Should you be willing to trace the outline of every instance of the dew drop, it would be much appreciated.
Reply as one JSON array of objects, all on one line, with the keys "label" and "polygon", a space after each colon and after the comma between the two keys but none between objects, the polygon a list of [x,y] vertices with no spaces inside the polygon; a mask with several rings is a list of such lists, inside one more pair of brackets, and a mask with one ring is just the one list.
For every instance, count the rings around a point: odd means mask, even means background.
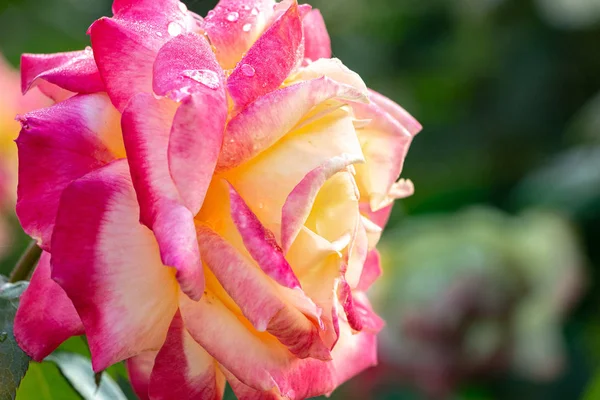
[{"label": "dew drop", "polygon": [[92,52],[92,48],[89,46],[87,46],[86,45],[85,50],[87,53],[91,53]]},{"label": "dew drop", "polygon": [[235,12],[231,12],[227,15],[226,19],[231,22],[236,22],[239,18],[239,13],[234,11]]},{"label": "dew drop", "polygon": [[245,32],[249,32],[251,30],[252,26],[252,24],[248,23],[243,26],[243,31]]},{"label": "dew drop", "polygon": [[201,70],[187,70],[183,72],[183,76],[184,76],[204,85],[209,88],[214,90],[220,87],[220,83],[219,78],[216,72],[209,70],[203,69]]},{"label": "dew drop", "polygon": [[173,37],[177,36],[181,34],[183,29],[180,24],[179,24],[176,22],[170,22],[168,26],[168,31],[169,35],[173,36]]},{"label": "dew drop", "polygon": [[253,8],[251,12],[252,15],[256,16],[260,13],[259,12],[257,8]]},{"label": "dew drop", "polygon": [[0,333],[0,342],[4,342],[7,338],[8,336],[7,332],[3,332],[5,331],[1,332]]},{"label": "dew drop", "polygon": [[180,11],[184,13],[187,13],[188,9],[186,5],[182,2],[179,2],[178,6],[179,6]]},{"label": "dew drop", "polygon": [[182,87],[182,88],[174,90],[171,92],[170,97],[174,100],[178,102],[179,102],[191,94],[190,89],[189,87]]},{"label": "dew drop", "polygon": [[248,64],[244,64],[241,66],[241,70],[243,74],[249,77],[251,77],[255,76],[256,70],[255,72],[255,68]]},{"label": "dew drop", "polygon": [[214,10],[210,10],[209,12],[208,10],[207,17],[207,18],[211,18],[215,15],[215,11]]},{"label": "dew drop", "polygon": [[258,207],[259,209],[263,209],[264,207],[264,203],[260,202],[259,201]]},{"label": "dew drop", "polygon": [[163,35],[161,32],[157,31],[156,34],[157,36],[162,37]]}]

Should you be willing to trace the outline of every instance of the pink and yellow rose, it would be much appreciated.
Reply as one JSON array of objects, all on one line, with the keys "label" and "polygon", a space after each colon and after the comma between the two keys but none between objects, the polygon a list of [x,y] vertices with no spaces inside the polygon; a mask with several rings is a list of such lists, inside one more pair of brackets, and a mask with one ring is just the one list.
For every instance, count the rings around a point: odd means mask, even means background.
[{"label": "pink and yellow rose", "polygon": [[394,102],[368,89],[360,77],[331,56],[330,41],[320,12],[293,0],[222,0],[204,19],[188,11],[183,4],[172,0],[115,0],[112,18],[101,18],[90,27],[91,48],[72,53],[22,56],[22,73],[26,88],[36,86],[59,103],[20,117],[18,215],[25,230],[38,241],[44,252],[17,314],[15,330],[19,345],[36,360],[41,360],[69,336],[86,334],[96,372],[126,359],[134,388],[142,399],[221,399],[226,380],[240,399],[306,398],[328,393],[348,379],[376,362],[376,335],[383,323],[371,308],[365,292],[381,272],[376,246],[394,200],[412,194],[411,181],[396,181],[412,138],[422,127]]}]

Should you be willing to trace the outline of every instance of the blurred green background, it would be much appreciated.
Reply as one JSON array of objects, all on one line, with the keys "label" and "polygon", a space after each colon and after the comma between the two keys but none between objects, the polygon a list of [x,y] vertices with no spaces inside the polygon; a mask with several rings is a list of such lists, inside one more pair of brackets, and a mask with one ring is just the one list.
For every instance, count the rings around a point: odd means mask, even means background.
[{"label": "blurred green background", "polygon": [[[426,128],[414,141],[402,176],[414,180],[417,193],[396,206],[382,244],[386,273],[385,284],[375,288],[376,305],[388,321],[381,366],[357,378],[333,397],[340,399],[420,399],[429,396],[463,400],[488,399],[600,400],[600,325],[598,275],[600,244],[600,0],[313,0],[309,2],[322,11],[331,34],[334,55],[362,76],[370,87],[389,96],[407,108]],[[22,52],[46,53],[80,49],[90,43],[84,33],[95,18],[110,14],[110,0],[0,0],[0,51],[16,66]],[[392,329],[408,329],[410,313],[422,317],[462,286],[472,302],[481,304],[489,293],[499,293],[502,313],[476,312],[458,300],[451,309],[460,313],[461,326],[440,339],[427,336],[427,330],[415,333],[425,350],[412,348],[411,363],[418,364],[434,346],[444,356],[433,362],[438,370],[445,363],[444,373],[431,375],[394,357],[395,352],[410,340]],[[464,368],[464,358],[474,355],[467,344],[480,321],[495,322],[488,337],[507,336],[493,351],[502,360],[491,367]],[[524,348],[551,335],[553,345],[544,349],[529,373],[523,373]],[[203,15],[217,3],[213,0],[184,1],[191,10]],[[516,334],[542,314],[545,322],[524,336]],[[25,242],[23,237],[3,265],[5,273]],[[425,295],[411,296],[411,284],[432,289]],[[554,290],[566,278],[576,276],[575,284]],[[477,292],[461,284],[476,279]],[[547,365],[554,357],[559,357],[562,368]],[[407,303],[413,308],[402,311]]]}]

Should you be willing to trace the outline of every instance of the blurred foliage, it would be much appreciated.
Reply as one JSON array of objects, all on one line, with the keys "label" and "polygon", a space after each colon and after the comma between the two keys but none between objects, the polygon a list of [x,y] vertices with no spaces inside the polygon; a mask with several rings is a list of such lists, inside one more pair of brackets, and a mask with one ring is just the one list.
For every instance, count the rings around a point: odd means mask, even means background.
[{"label": "blurred foliage", "polygon": [[[434,220],[436,214],[454,212],[477,203],[510,213],[526,215],[505,224],[518,226],[501,240],[487,241],[498,220],[511,220],[507,215],[492,213],[471,239],[474,247],[489,247],[502,256],[485,265],[490,273],[481,285],[490,295],[535,279],[543,289],[551,277],[535,272],[537,278],[523,276],[525,257],[532,257],[530,267],[543,266],[540,253],[554,254],[543,227],[531,232],[526,210],[540,208],[562,213],[582,239],[583,259],[587,260],[587,294],[561,326],[562,317],[551,324],[549,342],[565,344],[565,371],[550,382],[535,382],[509,370],[497,370],[485,377],[468,377],[458,383],[452,399],[515,399],[550,400],[579,399],[587,390],[587,400],[600,398],[592,377],[600,373],[600,321],[598,313],[598,267],[600,260],[600,198],[599,186],[600,106],[600,0],[310,0],[313,5],[321,9],[330,30],[335,55],[360,74],[371,87],[400,102],[426,126],[413,144],[402,176],[414,180],[417,194],[397,205],[390,222],[390,233],[383,240],[405,250],[397,229],[408,231],[416,217]],[[0,49],[15,66],[22,52],[52,52],[79,49],[90,43],[84,32],[94,19],[110,13],[110,0],[0,0]],[[385,386],[377,388],[377,399],[421,399],[423,395],[407,386],[399,375],[393,375]],[[460,251],[435,244],[431,254],[450,250],[459,258],[439,259],[439,271],[445,270],[442,261],[449,261],[448,271],[432,273],[423,284],[425,288],[452,275],[452,262],[460,267]],[[186,0],[189,8],[203,15],[216,4],[215,0]],[[367,373],[341,390],[336,398],[345,398],[374,375]],[[24,246],[24,236],[17,234],[13,253],[1,267],[6,273]],[[522,240],[520,255],[505,249],[498,243]],[[548,318],[547,310],[522,319],[532,324],[539,318]],[[463,227],[465,214],[443,218]],[[519,302],[525,295],[516,290],[512,295]],[[428,265],[412,267],[426,274]],[[401,273],[390,265],[385,274]],[[429,241],[442,234],[433,229]],[[467,245],[461,255],[468,258],[470,251]],[[512,265],[513,275],[500,265]],[[382,308],[395,306],[383,301]]]},{"label": "blurred foliage", "polygon": [[495,374],[511,371],[530,381],[551,381],[563,370],[565,359],[561,333],[563,318],[581,294],[584,280],[581,251],[571,226],[562,218],[550,213],[530,212],[513,218],[493,210],[478,208],[451,215],[408,218],[401,227],[390,230],[380,246],[386,277],[377,283],[372,293],[375,308],[381,311],[388,325],[381,336],[381,367],[369,373],[373,389],[390,379],[402,379],[435,398],[447,398],[462,382],[475,378],[487,378]]}]

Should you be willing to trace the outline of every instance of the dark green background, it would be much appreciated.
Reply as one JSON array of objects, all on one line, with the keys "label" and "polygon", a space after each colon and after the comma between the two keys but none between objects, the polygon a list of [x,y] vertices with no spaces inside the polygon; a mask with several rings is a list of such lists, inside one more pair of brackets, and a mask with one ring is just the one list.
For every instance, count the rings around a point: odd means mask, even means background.
[{"label": "dark green background", "polygon": [[[570,358],[567,373],[554,383],[535,385],[510,376],[500,376],[491,381],[466,383],[457,399],[580,399],[600,360],[600,326],[598,310],[597,266],[600,260],[600,163],[592,151],[600,145],[600,119],[600,107],[590,103],[600,92],[600,25],[595,22],[599,7],[584,13],[586,20],[580,26],[546,18],[540,0],[313,0],[312,4],[322,10],[332,37],[334,55],[362,76],[369,86],[398,101],[423,123],[425,129],[416,139],[409,154],[403,176],[414,180],[417,192],[395,209],[390,226],[400,224],[405,216],[454,211],[473,204],[488,204],[512,213],[536,204],[560,210],[572,218],[582,237],[589,261],[589,291],[564,328]],[[0,50],[16,66],[21,52],[53,52],[79,49],[90,43],[84,32],[95,18],[110,14],[110,0],[0,0]],[[592,152],[592,157],[574,156],[575,162],[562,167],[562,174],[552,173],[533,190],[523,182],[535,181],[528,177],[574,148]],[[411,399],[420,397],[408,389],[393,387],[381,399]],[[203,15],[217,2],[212,0],[186,1],[189,8]]]}]

